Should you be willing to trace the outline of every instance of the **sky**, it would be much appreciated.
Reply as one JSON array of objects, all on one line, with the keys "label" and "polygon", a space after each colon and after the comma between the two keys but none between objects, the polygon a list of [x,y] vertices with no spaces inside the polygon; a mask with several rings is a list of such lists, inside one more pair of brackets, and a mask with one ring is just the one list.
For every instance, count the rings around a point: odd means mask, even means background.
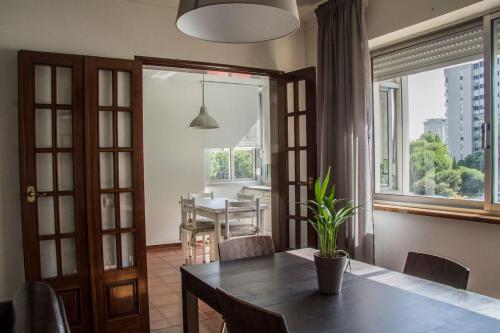
[{"label": "sky", "polygon": [[424,121],[431,118],[444,118],[446,109],[445,104],[445,87],[444,68],[433,70],[415,74],[408,76],[408,96],[409,118],[409,139],[412,140],[418,139],[424,131],[423,124]]}]

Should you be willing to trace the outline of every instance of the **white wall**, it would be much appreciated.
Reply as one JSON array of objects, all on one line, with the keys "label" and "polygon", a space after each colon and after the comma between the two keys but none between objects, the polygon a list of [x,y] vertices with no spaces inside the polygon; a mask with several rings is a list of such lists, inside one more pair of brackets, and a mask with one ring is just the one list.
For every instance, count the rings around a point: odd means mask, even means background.
[{"label": "white wall", "polygon": [[[178,228],[181,218],[178,201],[181,195],[185,195],[189,192],[203,192],[205,188],[205,169],[204,148],[235,147],[240,141],[258,121],[260,112],[259,83],[264,85],[263,94],[268,93],[267,80],[247,80],[256,86],[231,85],[216,83],[206,83],[205,102],[209,113],[216,119],[221,128],[214,130],[198,130],[188,128],[189,123],[198,114],[201,103],[201,74],[179,73],[166,79],[153,77],[157,71],[145,70],[143,76],[144,84],[144,163],[146,222],[146,240],[148,245],[178,243]],[[217,196],[228,197],[235,197],[242,187],[241,185],[216,186],[212,188]],[[207,74],[206,81],[222,79]],[[224,79],[226,81],[243,81]]]},{"label": "white wall", "polygon": [[294,35],[274,42],[243,45],[220,44],[198,41],[184,36],[177,31],[174,25],[176,9],[163,6],[164,1],[150,1],[160,5],[149,5],[125,0],[52,0],[48,1],[32,0],[2,0],[0,13],[0,96],[0,201],[0,300],[9,299],[24,279],[20,209],[20,194],[18,178],[17,113],[17,51],[21,49],[126,58],[130,59],[137,55],[184,59],[287,70],[304,67],[305,60],[301,52],[304,35],[300,30]]},{"label": "white wall", "polygon": [[375,211],[374,215],[375,225],[375,260],[377,265],[402,272],[408,251],[416,251],[430,253],[446,257],[459,262],[470,268],[470,275],[468,289],[480,293],[500,298],[500,288],[499,284],[500,268],[498,261],[500,254],[500,225],[430,217],[381,211]]}]

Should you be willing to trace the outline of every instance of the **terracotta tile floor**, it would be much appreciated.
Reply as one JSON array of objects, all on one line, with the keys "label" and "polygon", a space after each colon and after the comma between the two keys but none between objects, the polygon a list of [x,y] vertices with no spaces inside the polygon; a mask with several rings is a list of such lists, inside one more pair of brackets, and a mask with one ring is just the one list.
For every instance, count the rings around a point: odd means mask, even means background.
[{"label": "terracotta tile floor", "polygon": [[[174,248],[147,250],[148,269],[149,291],[150,323],[151,332],[158,333],[175,333],[182,332],[181,282],[179,267],[184,263],[181,254],[181,248]],[[199,306],[200,332],[205,333],[216,333],[220,331],[222,320],[220,315],[206,304],[200,301]],[[201,258],[197,262],[201,262]]]}]

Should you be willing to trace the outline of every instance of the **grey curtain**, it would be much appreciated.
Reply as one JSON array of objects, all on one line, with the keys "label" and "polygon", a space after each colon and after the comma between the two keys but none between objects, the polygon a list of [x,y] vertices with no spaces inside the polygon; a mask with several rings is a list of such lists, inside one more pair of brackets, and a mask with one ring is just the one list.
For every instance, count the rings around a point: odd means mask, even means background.
[{"label": "grey curtain", "polygon": [[339,244],[347,250],[352,258],[370,263],[374,263],[374,245],[372,207],[373,180],[372,173],[372,148],[371,75],[369,50],[367,40],[364,14],[365,4],[363,0],[332,0],[319,7],[316,11],[318,22],[318,75],[317,80],[318,114],[317,118],[318,162],[319,175],[324,176],[331,165],[338,198],[349,198],[362,207],[351,221],[345,225],[339,236]]}]

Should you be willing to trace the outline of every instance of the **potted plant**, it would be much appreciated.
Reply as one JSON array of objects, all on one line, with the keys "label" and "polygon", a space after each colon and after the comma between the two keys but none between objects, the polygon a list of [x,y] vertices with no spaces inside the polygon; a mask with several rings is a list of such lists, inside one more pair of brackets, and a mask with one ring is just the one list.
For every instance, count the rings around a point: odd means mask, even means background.
[{"label": "potted plant", "polygon": [[325,294],[338,294],[341,289],[343,274],[346,269],[348,262],[348,252],[337,248],[337,238],[340,227],[354,215],[358,206],[354,206],[351,200],[343,199],[335,199],[335,187],[334,183],[329,190],[330,174],[331,168],[329,168],[324,180],[317,178],[314,188],[315,200],[308,200],[306,204],[313,213],[313,218],[308,220],[316,232],[318,237],[319,250],[314,255],[319,291]]}]

